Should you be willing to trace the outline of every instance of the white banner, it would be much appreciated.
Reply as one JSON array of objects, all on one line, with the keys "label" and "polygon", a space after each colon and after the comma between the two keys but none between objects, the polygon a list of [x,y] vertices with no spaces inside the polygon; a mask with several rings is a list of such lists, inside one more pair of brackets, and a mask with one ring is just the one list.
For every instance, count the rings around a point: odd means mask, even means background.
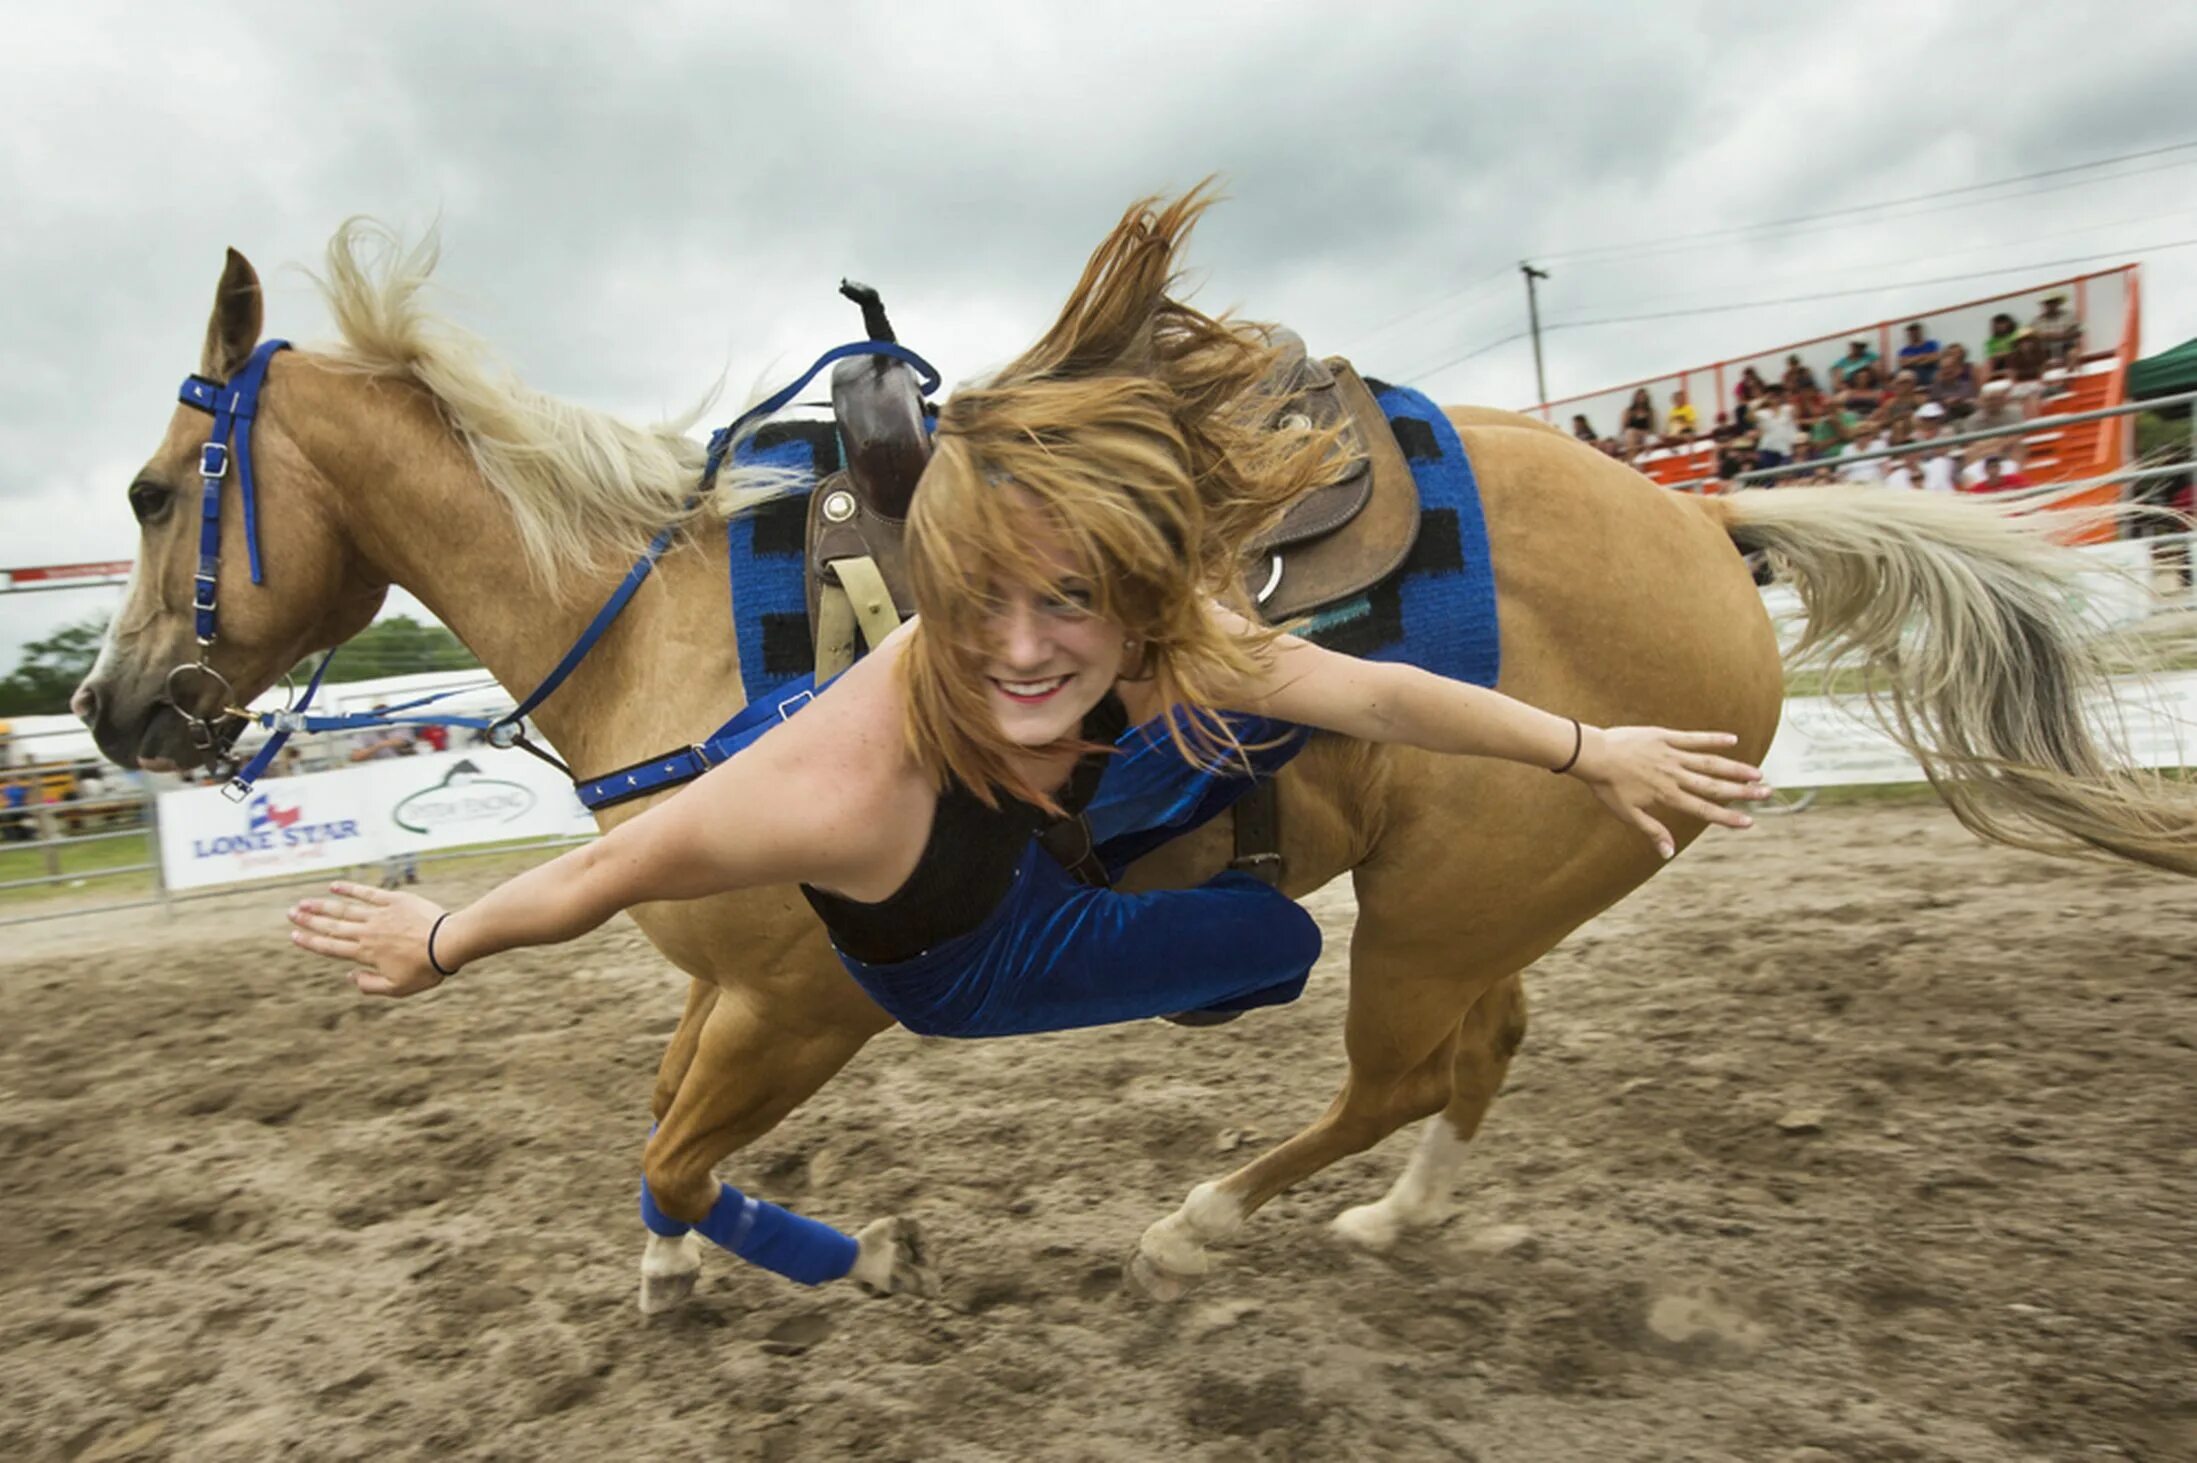
[{"label": "white banner", "polygon": [[163,877],[169,889],[185,889],[273,876],[331,872],[395,854],[484,843],[592,833],[595,825],[579,804],[568,782],[552,768],[521,752],[479,748],[458,752],[390,758],[320,773],[261,781],[244,803],[231,802],[217,786],[162,793],[158,810]]},{"label": "white banner", "polygon": [[[1835,703],[1824,697],[1793,697],[1785,700],[1779,732],[1762,765],[1771,786],[1800,788],[1924,781],[1920,768],[1873,720],[1863,699],[1854,696]],[[2091,718],[2094,729],[2105,744],[2122,750],[2135,765],[2154,768],[2197,766],[2197,673],[2182,672],[2157,676],[2145,689],[2132,682],[2123,688],[2129,702],[2117,709],[2098,707]]]}]

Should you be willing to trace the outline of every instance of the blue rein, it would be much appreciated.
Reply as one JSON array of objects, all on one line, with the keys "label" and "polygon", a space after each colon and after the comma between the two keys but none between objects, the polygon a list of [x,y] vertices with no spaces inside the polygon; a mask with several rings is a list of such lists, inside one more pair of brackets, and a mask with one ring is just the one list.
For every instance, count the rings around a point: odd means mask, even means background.
[{"label": "blue rein", "polygon": [[[242,800],[266,771],[290,735],[411,724],[455,725],[479,730],[495,747],[523,749],[571,775],[568,767],[526,739],[523,720],[560,687],[614,623],[670,545],[680,524],[672,523],[658,533],[555,667],[514,709],[499,718],[400,715],[457,693],[445,690],[373,712],[313,715],[306,712],[336,652],[327,652],[295,707],[250,718],[273,733],[224,790],[232,800]],[[213,428],[201,450],[202,526],[194,599],[199,659],[193,669],[228,685],[205,661],[216,636],[222,489],[233,457],[240,489],[252,583],[264,584],[250,434],[270,358],[289,343],[271,339],[261,344],[229,383],[215,382],[194,374],[180,387],[179,402],[213,415]],[[881,356],[907,363],[920,373],[920,394],[931,396],[942,382],[939,372],[919,355],[895,342],[872,340],[845,344],[826,351],[801,376],[712,434],[697,488],[685,506],[690,512],[710,489],[744,429],[781,410],[828,365],[853,356]],[[735,733],[749,731],[750,707],[706,741],[650,761],[663,769],[648,781],[647,792],[693,778],[724,755]],[[626,770],[587,782],[574,781],[584,804],[592,810],[639,794],[640,780]],[[804,695],[763,713],[772,720],[789,714]]]}]

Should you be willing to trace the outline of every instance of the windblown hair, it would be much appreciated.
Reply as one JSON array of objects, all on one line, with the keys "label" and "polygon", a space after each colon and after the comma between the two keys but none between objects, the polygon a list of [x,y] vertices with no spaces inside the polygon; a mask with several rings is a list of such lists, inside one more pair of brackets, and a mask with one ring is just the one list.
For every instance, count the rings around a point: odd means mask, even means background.
[{"label": "windblown hair", "polygon": [[1015,771],[1016,747],[1000,732],[986,689],[994,611],[1002,585],[1056,590],[1063,569],[1033,543],[1033,526],[1065,549],[1095,593],[1091,612],[1120,628],[1167,707],[1170,736],[1186,758],[1203,764],[1235,748],[1215,711],[1264,661],[1271,635],[1233,633],[1209,612],[1213,601],[1243,605],[1239,566],[1247,543],[1294,499],[1338,474],[1339,431],[1274,426],[1281,405],[1263,386],[1278,361],[1270,326],[1207,316],[1170,297],[1180,247],[1213,196],[1205,184],[1177,199],[1135,202],[1092,256],[1056,323],[1031,349],[985,384],[956,392],[941,411],[931,458],[910,513],[906,558],[921,622],[902,660],[911,752],[940,785],[956,780],[990,803],[998,790],[1049,809],[1053,802]]},{"label": "windblown hair", "polygon": [[728,518],[786,490],[788,476],[779,470],[724,467],[708,500],[690,507],[704,460],[703,448],[685,434],[710,403],[707,396],[683,419],[642,427],[548,396],[521,383],[475,336],[427,311],[421,298],[440,253],[433,230],[409,247],[390,229],[370,219],[352,218],[341,225],[327,247],[324,276],[315,276],[342,337],[322,358],[364,374],[410,380],[425,389],[468,448],[486,483],[510,506],[529,566],[544,589],[555,592],[571,573],[594,575],[630,561],[664,525],[703,515]]}]

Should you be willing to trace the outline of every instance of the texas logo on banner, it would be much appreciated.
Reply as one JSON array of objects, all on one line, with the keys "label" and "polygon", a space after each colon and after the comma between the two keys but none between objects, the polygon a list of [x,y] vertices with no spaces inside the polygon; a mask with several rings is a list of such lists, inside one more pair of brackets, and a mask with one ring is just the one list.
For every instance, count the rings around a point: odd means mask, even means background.
[{"label": "texas logo on banner", "polygon": [[159,804],[161,854],[167,888],[181,889],[289,874],[335,870],[380,856],[380,841],[370,830],[370,804],[362,784],[331,774],[262,781],[244,803],[231,802],[217,786],[163,794]]}]

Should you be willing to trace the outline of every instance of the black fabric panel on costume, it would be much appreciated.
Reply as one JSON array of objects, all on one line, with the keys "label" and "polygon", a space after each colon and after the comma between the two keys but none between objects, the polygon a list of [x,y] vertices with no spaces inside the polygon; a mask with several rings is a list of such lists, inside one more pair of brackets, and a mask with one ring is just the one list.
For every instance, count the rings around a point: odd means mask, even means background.
[{"label": "black fabric panel on costume", "polygon": [[771,676],[797,676],[814,670],[814,655],[809,624],[805,613],[770,613],[761,617],[764,669]]},{"label": "black fabric panel on costume", "polygon": [[816,480],[820,481],[841,467],[841,459],[836,424],[822,421],[788,421],[767,423],[756,431],[752,440],[756,451],[765,451],[789,441],[803,441],[810,447]]},{"label": "black fabric panel on costume", "polygon": [[753,510],[753,552],[759,557],[800,557],[806,550],[806,521],[810,499],[804,496],[768,500]]},{"label": "black fabric panel on costume", "polygon": [[1442,459],[1443,454],[1432,428],[1426,423],[1414,418],[1400,417],[1390,419],[1392,431],[1406,458],[1415,461],[1430,461]]}]

